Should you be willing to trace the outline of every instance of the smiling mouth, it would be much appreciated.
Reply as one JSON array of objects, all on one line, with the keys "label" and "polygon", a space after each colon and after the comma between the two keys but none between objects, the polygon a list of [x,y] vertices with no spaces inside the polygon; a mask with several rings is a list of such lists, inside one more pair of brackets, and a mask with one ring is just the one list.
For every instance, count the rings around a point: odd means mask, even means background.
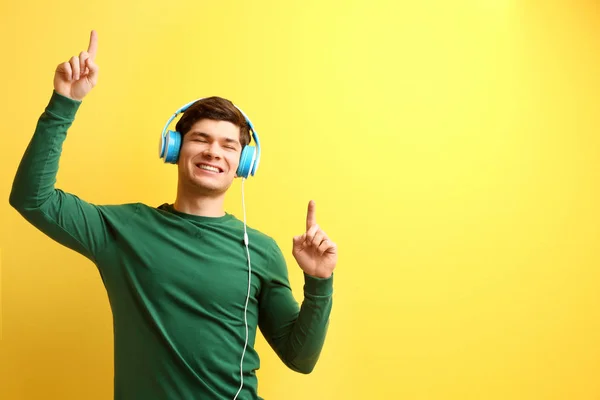
[{"label": "smiling mouth", "polygon": [[201,164],[196,164],[196,167],[200,169],[201,169],[215,173],[219,173],[224,172],[220,168],[212,166],[205,164],[199,163]]}]

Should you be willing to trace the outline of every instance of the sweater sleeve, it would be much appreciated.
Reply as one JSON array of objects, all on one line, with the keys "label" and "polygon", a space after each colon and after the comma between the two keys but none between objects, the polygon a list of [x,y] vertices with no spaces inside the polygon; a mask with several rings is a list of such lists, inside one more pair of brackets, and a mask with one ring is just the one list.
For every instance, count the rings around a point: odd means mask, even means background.
[{"label": "sweater sleeve", "polygon": [[306,374],[312,372],[318,360],[325,341],[332,307],[333,276],[326,279],[313,277],[304,273],[304,299],[301,305],[294,299],[289,282],[286,262],[278,246],[274,244],[270,268],[271,275],[261,293],[259,317],[259,327],[266,340],[286,366],[295,371]]},{"label": "sweater sleeve", "polygon": [[34,133],[22,157],[13,182],[9,203],[15,209],[30,223],[53,240],[77,252],[94,261],[97,253],[105,246],[109,239],[109,234],[98,207],[55,187],[56,180],[63,143],[81,102],[63,96],[53,91],[49,102],[39,119]]}]

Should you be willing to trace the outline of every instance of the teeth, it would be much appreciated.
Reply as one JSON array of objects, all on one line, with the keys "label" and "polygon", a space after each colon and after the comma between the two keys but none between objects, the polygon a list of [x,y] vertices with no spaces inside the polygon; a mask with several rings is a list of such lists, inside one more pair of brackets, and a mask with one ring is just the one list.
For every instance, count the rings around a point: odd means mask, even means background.
[{"label": "teeth", "polygon": [[214,172],[220,172],[218,168],[212,167],[213,166],[203,165],[202,164],[198,166],[199,168]]}]

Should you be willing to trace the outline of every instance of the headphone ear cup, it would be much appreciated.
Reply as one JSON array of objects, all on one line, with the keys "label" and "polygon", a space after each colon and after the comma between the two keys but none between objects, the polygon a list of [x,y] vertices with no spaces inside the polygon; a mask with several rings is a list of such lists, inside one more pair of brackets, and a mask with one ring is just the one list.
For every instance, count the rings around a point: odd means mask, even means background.
[{"label": "headphone ear cup", "polygon": [[246,145],[242,151],[238,168],[236,173],[238,177],[248,178],[252,170],[253,165],[255,160],[256,150],[254,146]]},{"label": "headphone ear cup", "polygon": [[166,152],[167,143],[166,140],[166,135],[161,135],[159,143],[159,158],[160,158],[164,160],[164,156]]},{"label": "headphone ear cup", "polygon": [[178,160],[181,143],[181,136],[179,132],[169,130],[167,134],[163,139],[160,153],[165,163],[176,164]]}]

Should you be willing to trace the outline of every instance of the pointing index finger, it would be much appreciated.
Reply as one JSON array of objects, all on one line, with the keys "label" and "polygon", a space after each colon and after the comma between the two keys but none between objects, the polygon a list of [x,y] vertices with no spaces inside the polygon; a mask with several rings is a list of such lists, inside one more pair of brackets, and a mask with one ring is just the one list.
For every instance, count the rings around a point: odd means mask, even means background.
[{"label": "pointing index finger", "polygon": [[311,227],[316,224],[316,220],[315,201],[311,200],[308,205],[307,216],[306,223],[306,227],[307,231]]},{"label": "pointing index finger", "polygon": [[98,36],[96,31],[92,30],[90,35],[90,39],[88,49],[88,53],[91,59],[94,60],[96,55],[98,44]]}]

